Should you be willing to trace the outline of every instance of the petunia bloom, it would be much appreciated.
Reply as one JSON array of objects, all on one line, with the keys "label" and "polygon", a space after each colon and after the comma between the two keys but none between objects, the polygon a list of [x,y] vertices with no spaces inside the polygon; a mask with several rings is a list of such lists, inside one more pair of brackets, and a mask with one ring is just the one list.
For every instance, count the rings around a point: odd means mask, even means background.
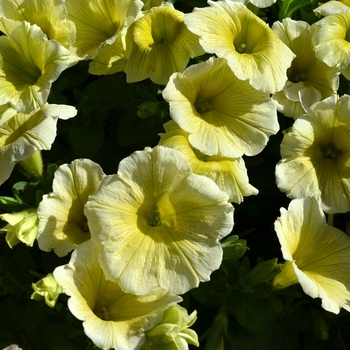
[{"label": "petunia bloom", "polygon": [[308,23],[301,21],[295,21],[289,18],[287,18],[273,24],[272,29],[276,34],[293,52],[296,56],[287,72],[288,79],[282,91],[278,92],[273,96],[273,100],[276,101],[278,110],[286,116],[296,118],[306,113],[313,104],[336,93],[339,85],[339,69],[330,67],[323,62],[316,58],[313,49],[310,27]]},{"label": "petunia bloom", "polygon": [[325,3],[319,4],[321,5],[312,11],[314,11],[316,15],[322,16],[326,16],[339,13],[346,12],[350,11],[350,1],[348,0],[337,1],[339,0],[335,1],[329,1]]},{"label": "petunia bloom", "polygon": [[185,15],[185,23],[190,31],[200,36],[200,43],[205,51],[226,59],[229,66],[236,76],[242,80],[248,80],[253,87],[264,92],[273,93],[282,89],[287,79],[286,71],[295,56],[292,52],[259,17],[255,15],[243,4],[231,1],[208,1],[210,7],[200,8],[195,8],[193,12]]},{"label": "petunia bloom", "polygon": [[311,29],[312,33],[312,40],[314,47],[316,57],[331,67],[335,67],[340,70],[343,75],[350,81],[350,45],[349,41],[350,23],[350,11],[327,16],[312,25]]},{"label": "petunia bloom", "polygon": [[165,85],[173,72],[182,72],[186,67],[191,57],[195,57],[204,53],[199,43],[198,36],[189,31],[184,22],[184,13],[168,6],[158,6],[144,12],[144,15],[128,27],[126,37],[126,47],[125,56],[127,60],[125,70],[128,82],[137,82],[149,78],[155,83]]},{"label": "petunia bloom", "polygon": [[253,88],[248,82],[239,79],[228,66],[226,60],[218,58],[211,58],[207,61],[189,67],[182,73],[174,73],[163,91],[163,98],[170,103],[170,113],[173,120],[185,131],[190,134],[188,138],[191,145],[204,154],[211,156],[218,156],[230,158],[237,158],[245,154],[251,156],[258,154],[266,146],[269,136],[277,133],[279,128],[276,108],[268,94]]},{"label": "petunia bloom", "polygon": [[20,212],[0,214],[0,219],[5,221],[9,224],[0,229],[0,233],[6,233],[6,240],[9,246],[12,248],[19,243],[22,242],[29,246],[33,246],[33,244],[38,233],[38,222],[39,222],[36,209],[28,209]]},{"label": "petunia bloom", "polygon": [[73,46],[76,50],[78,57],[85,60],[94,58],[104,46],[113,43],[124,28],[132,23],[139,14],[144,2],[137,0],[108,0],[110,1],[100,0],[89,1],[83,0],[66,0],[65,2],[68,12],[68,18],[74,22],[76,27],[76,40]]},{"label": "petunia bloom", "polygon": [[63,119],[68,119],[74,117],[78,111],[74,107],[65,105],[47,105],[29,114],[17,113],[0,125],[0,185],[9,178],[16,163],[25,160],[31,156],[38,150],[49,150],[56,136],[56,126],[58,118]]},{"label": "petunia bloom", "polygon": [[0,105],[9,103],[18,111],[24,113],[31,113],[32,111],[45,105],[49,94],[52,83],[70,64],[69,58],[70,52],[55,40],[48,40],[46,36],[37,25],[31,25],[27,22],[23,22],[13,30],[9,36],[0,36]]},{"label": "petunia bloom", "polygon": [[[36,24],[47,36],[51,40],[55,40],[65,47],[68,48],[74,43],[76,30],[73,22],[67,19],[67,12],[64,0],[2,0],[0,3],[0,16],[13,21],[21,22],[25,21],[31,24]],[[0,25],[5,24],[1,29],[6,35],[10,35],[10,32],[6,31],[6,23],[1,23]]]},{"label": "petunia bloom", "polygon": [[99,165],[88,159],[77,159],[70,163],[61,165],[55,172],[53,183],[53,192],[43,196],[43,198],[38,207],[39,227],[39,233],[37,238],[40,250],[49,251],[53,249],[58,256],[64,256],[83,242],[90,239],[90,233],[87,219],[84,214],[84,206],[87,201],[89,196],[95,193],[101,182],[104,176],[103,171]]},{"label": "petunia bloom", "polygon": [[146,340],[140,350],[176,350],[174,349],[183,350],[188,350],[188,345],[190,344],[199,347],[198,337],[195,331],[189,328],[197,319],[195,310],[191,315],[188,315],[187,310],[177,304],[175,304],[169,308],[164,312],[163,317],[157,325],[148,331],[146,333]]},{"label": "petunia bloom", "polygon": [[211,272],[219,268],[222,258],[222,250],[219,240],[231,232],[233,225],[233,207],[228,202],[228,195],[220,190],[212,180],[192,173],[185,157],[179,151],[161,146],[152,149],[148,148],[134,153],[120,162],[117,174],[105,177],[96,193],[90,197],[85,207],[85,213],[88,219],[92,240],[98,243],[100,247],[99,262],[108,279],[119,283],[122,289],[128,292],[141,295],[147,293],[157,286],[177,294],[182,294],[191,289],[198,286],[199,282],[209,280]]},{"label": "petunia bloom", "polygon": [[122,350],[139,349],[145,339],[145,332],[157,324],[161,318],[164,311],[169,307],[180,301],[179,297],[158,289],[151,291],[148,295],[138,296],[123,292],[117,283],[107,280],[98,262],[98,246],[90,240],[80,245],[72,254],[69,264],[55,268],[53,273],[55,280],[63,288],[63,292],[69,296],[68,308],[75,317],[82,321],[85,333],[93,342],[97,346],[102,349],[111,349]]},{"label": "petunia bloom", "polygon": [[176,149],[185,155],[193,173],[205,176],[213,180],[223,192],[228,193],[230,202],[241,203],[244,196],[256,195],[258,191],[256,188],[249,184],[249,180],[243,158],[228,158],[217,156],[209,156],[202,153],[191,146],[188,140],[188,134],[184,131],[173,121],[169,121],[168,123],[164,124],[165,134],[160,134],[161,139],[160,140],[159,145]]},{"label": "petunia bloom", "polygon": [[301,117],[296,120],[291,130],[286,133],[281,144],[281,153],[282,159],[276,167],[276,177],[277,185],[281,191],[286,192],[288,197],[295,198],[315,197],[321,201],[323,210],[328,213],[341,213],[350,211],[350,96],[346,95],[340,97],[334,95],[324,100],[314,104],[310,109],[308,114]]},{"label": "petunia bloom", "polygon": [[350,278],[348,272],[350,268],[350,238],[343,232],[327,224],[325,215],[316,199],[308,197],[309,198],[292,200],[287,210],[281,207],[281,217],[276,220],[275,228],[281,247],[283,257],[287,262],[281,273],[275,277],[274,283],[276,288],[284,287],[299,282],[304,292],[313,298],[322,298],[322,307],[326,310],[338,314],[342,307],[350,312]]}]

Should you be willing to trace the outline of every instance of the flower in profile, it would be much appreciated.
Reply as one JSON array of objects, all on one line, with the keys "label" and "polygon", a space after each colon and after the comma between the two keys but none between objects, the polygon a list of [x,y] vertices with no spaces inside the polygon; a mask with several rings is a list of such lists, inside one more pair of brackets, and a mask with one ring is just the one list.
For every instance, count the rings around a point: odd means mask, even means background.
[{"label": "flower in profile", "polygon": [[146,342],[142,345],[141,350],[161,349],[168,350],[179,349],[184,350],[188,350],[188,343],[197,347],[199,346],[198,337],[194,330],[188,329],[197,319],[195,310],[191,315],[188,315],[187,310],[176,303],[165,311],[161,320],[155,327],[146,332]]},{"label": "flower in profile", "polygon": [[[65,47],[68,48],[75,42],[75,24],[71,21],[67,19],[67,12],[64,0],[47,0],[43,1],[39,0],[2,0],[0,3],[0,16],[13,21],[21,22],[25,21],[31,24],[36,24],[47,36],[51,40],[55,40]],[[7,35],[11,34],[6,30],[7,26],[3,21],[0,25],[2,30]]]},{"label": "flower in profile", "polygon": [[100,0],[89,1],[83,0],[66,0],[65,2],[68,12],[68,18],[74,22],[76,27],[76,40],[73,46],[76,50],[78,57],[85,60],[94,58],[104,46],[113,43],[124,27],[129,26],[135,19],[139,15],[140,11],[143,6],[143,2],[139,0],[108,0],[110,1]]},{"label": "flower in profile", "polygon": [[283,257],[287,262],[281,273],[276,276],[274,282],[275,288],[281,288],[299,282],[304,292],[313,298],[318,297],[322,299],[322,306],[325,310],[338,314],[342,307],[350,312],[350,277],[348,273],[350,266],[350,238],[343,232],[327,224],[325,216],[317,200],[313,197],[293,200],[287,210],[281,207],[281,216],[275,221],[275,228],[281,247]]},{"label": "flower in profile", "polygon": [[40,249],[44,251],[50,251],[53,249],[58,256],[64,256],[83,242],[90,239],[90,233],[87,219],[84,214],[84,206],[87,201],[89,196],[95,193],[105,175],[99,165],[88,159],[78,159],[70,163],[61,165],[55,172],[53,183],[53,192],[43,196],[43,198],[38,207],[39,227],[39,233],[37,239]]},{"label": "flower in profile", "polygon": [[59,295],[63,292],[62,287],[58,285],[52,273],[50,273],[45,277],[35,283],[32,283],[32,287],[34,291],[31,296],[31,299],[37,300],[41,300],[45,299],[45,303],[50,307],[54,307],[57,301]]},{"label": "flower in profile", "polygon": [[345,0],[337,1],[339,0],[335,1],[329,1],[325,3],[320,4],[320,6],[313,10],[317,16],[326,16],[339,13],[346,12],[350,11],[350,2],[349,0]]},{"label": "flower in profile", "polygon": [[80,245],[72,254],[69,264],[57,267],[53,273],[55,280],[63,288],[63,292],[69,296],[68,308],[75,317],[82,321],[85,333],[98,348],[122,350],[139,349],[145,340],[144,332],[156,325],[162,317],[164,310],[178,302],[181,298],[156,288],[143,297],[123,292],[117,283],[107,280],[98,262],[98,246],[91,240]]},{"label": "flower in profile", "polygon": [[117,174],[105,177],[96,193],[90,197],[85,207],[85,213],[88,219],[92,239],[100,245],[99,262],[108,279],[119,283],[122,289],[128,292],[141,295],[147,293],[157,286],[177,294],[182,294],[191,289],[198,286],[199,282],[209,280],[211,272],[219,268],[222,258],[222,250],[219,240],[231,232],[233,225],[233,207],[228,201],[228,195],[220,190],[214,182],[206,177],[192,173],[185,157],[179,151],[157,145],[154,149],[146,148],[142,151],[137,151],[120,162]]},{"label": "flower in profile", "polygon": [[308,115],[302,116],[295,121],[291,130],[285,134],[281,146],[281,153],[282,159],[276,167],[276,175],[277,185],[282,192],[286,192],[288,197],[295,198],[315,197],[321,201],[323,211],[330,213],[341,213],[350,211],[350,96],[346,95],[340,97],[334,95],[324,100],[316,103],[310,108]]},{"label": "flower in profile", "polygon": [[226,59],[229,66],[238,78],[242,80],[248,80],[253,87],[264,92],[273,93],[282,89],[287,79],[286,72],[292,61],[295,56],[292,52],[259,17],[255,15],[243,4],[232,1],[208,1],[211,7],[199,8],[195,8],[193,12],[185,15],[185,23],[190,31],[200,36],[200,43],[205,51]]},{"label": "flower in profile", "polygon": [[192,147],[188,140],[188,133],[184,132],[174,121],[170,121],[164,125],[165,134],[160,134],[160,140],[159,145],[176,149],[180,151],[186,158],[190,166],[193,173],[205,176],[211,179],[217,184],[220,189],[228,194],[230,202],[241,203],[244,196],[256,195],[258,191],[256,188],[249,184],[249,180],[243,158],[228,158],[217,156],[209,156],[204,154]]},{"label": "flower in profile", "polygon": [[126,49],[125,56],[127,60],[125,70],[128,82],[137,82],[149,78],[155,83],[165,85],[173,72],[182,72],[186,67],[190,58],[203,54],[204,52],[199,43],[198,36],[190,32],[187,28],[184,22],[184,13],[168,6],[158,6],[144,12],[144,15],[128,27],[126,37]]},{"label": "flower in profile", "polygon": [[335,67],[340,70],[343,75],[350,81],[350,45],[349,41],[350,35],[350,11],[335,14],[327,16],[315,23],[311,26],[312,36],[312,40],[316,57],[331,67]]},{"label": "flower in profile", "polygon": [[9,246],[12,248],[16,245],[21,242],[25,243],[28,246],[32,246],[38,233],[38,222],[39,222],[36,210],[35,208],[31,208],[20,212],[0,214],[0,219],[5,221],[9,224],[0,229],[0,233],[6,233],[6,240]]},{"label": "flower in profile", "polygon": [[289,18],[287,18],[273,24],[272,29],[276,34],[293,52],[296,56],[287,72],[288,79],[282,91],[278,92],[273,96],[273,100],[277,102],[277,109],[286,116],[296,118],[306,113],[313,104],[336,93],[339,85],[339,70],[333,67],[330,67],[323,62],[316,58],[313,49],[310,27],[308,23],[301,21],[295,21]]},{"label": "flower in profile", "polygon": [[233,0],[233,1],[239,2],[245,5],[247,5],[250,3],[251,3],[255,6],[261,8],[265,8],[270,6],[276,2],[276,0]]},{"label": "flower in profile", "polygon": [[211,156],[218,156],[230,158],[237,158],[245,154],[251,156],[258,154],[266,146],[269,136],[277,133],[279,127],[277,119],[277,113],[275,105],[268,94],[253,88],[248,82],[239,79],[228,66],[226,60],[212,57],[205,62],[188,67],[183,73],[174,73],[163,91],[163,98],[170,103],[170,113],[173,120],[185,131],[190,134],[188,138],[191,145],[204,154]]},{"label": "flower in profile", "polygon": [[39,150],[49,150],[56,136],[56,126],[58,118],[63,119],[68,119],[74,117],[78,111],[74,107],[65,105],[47,105],[29,114],[17,113],[0,125],[0,185],[9,178],[16,163],[24,161],[33,155]]},{"label": "flower in profile", "polygon": [[36,109],[45,105],[49,94],[52,83],[70,64],[69,58],[70,52],[55,40],[48,40],[46,36],[37,25],[31,25],[27,22],[21,22],[8,36],[0,36],[0,105],[9,103],[18,111],[24,113],[29,113]]}]

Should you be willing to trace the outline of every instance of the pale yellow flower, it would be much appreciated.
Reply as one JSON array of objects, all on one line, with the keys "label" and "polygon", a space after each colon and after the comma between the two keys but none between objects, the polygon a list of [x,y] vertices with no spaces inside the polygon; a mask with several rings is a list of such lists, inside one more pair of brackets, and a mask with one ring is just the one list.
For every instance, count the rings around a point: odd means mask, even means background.
[{"label": "pale yellow flower", "polygon": [[61,45],[55,40],[48,40],[46,36],[37,25],[31,25],[27,22],[21,22],[8,36],[0,36],[0,104],[10,103],[18,112],[29,113],[45,104],[49,94],[52,83],[70,64],[69,58],[70,52]]},{"label": "pale yellow flower", "polygon": [[249,181],[244,161],[242,158],[228,158],[217,156],[209,156],[202,153],[191,146],[188,140],[188,134],[184,131],[173,121],[169,121],[168,123],[164,124],[165,134],[160,134],[161,139],[160,140],[159,145],[161,145],[179,150],[183,154],[184,154],[192,170],[196,174],[206,176],[214,181],[222,191],[228,193],[230,202],[240,203],[243,201],[243,197],[258,194],[258,190],[248,183]]},{"label": "pale yellow flower", "polygon": [[[0,16],[10,20],[19,22],[26,21],[32,24],[36,24],[47,35],[48,39],[55,40],[68,49],[75,41],[75,26],[73,22],[67,19],[67,12],[64,0],[0,0]],[[6,30],[6,23],[1,23],[1,29],[6,35],[10,35],[10,32]]]},{"label": "pale yellow flower", "polygon": [[178,295],[198,286],[199,282],[209,280],[211,272],[219,268],[222,258],[222,249],[219,241],[231,232],[233,225],[233,207],[228,202],[228,195],[220,190],[212,180],[192,173],[185,157],[179,151],[157,145],[154,149],[147,148],[134,153],[120,162],[118,174],[105,177],[96,193],[90,197],[85,207],[85,213],[88,219],[92,240],[98,243],[100,247],[99,262],[108,279],[119,283],[123,290],[137,294],[144,294],[158,286]]},{"label": "pale yellow flower", "polygon": [[291,49],[296,56],[287,72],[288,79],[282,91],[277,93],[272,97],[276,101],[278,110],[286,116],[296,118],[306,113],[313,104],[336,93],[339,85],[339,70],[328,66],[323,62],[316,58],[312,46],[310,27],[308,23],[301,21],[295,21],[287,17],[280,22],[275,22],[272,27],[277,36]]},{"label": "pale yellow flower", "polygon": [[189,141],[192,146],[204,154],[211,156],[218,156],[230,158],[237,158],[245,154],[251,156],[260,153],[267,143],[269,136],[277,133],[279,128],[276,107],[268,94],[254,89],[247,81],[239,80],[228,66],[226,60],[218,58],[210,58],[208,61],[190,66],[182,73],[174,73],[163,91],[163,98],[170,103],[170,113],[173,120],[185,131],[189,134]]},{"label": "pale yellow flower", "polygon": [[350,11],[327,16],[312,25],[311,29],[312,33],[312,40],[314,47],[316,57],[320,60],[324,62],[329,66],[338,68],[345,77],[350,81],[350,44],[349,40],[350,26]]},{"label": "pale yellow flower", "polygon": [[345,0],[341,1],[329,1],[320,5],[320,6],[313,10],[317,16],[326,16],[339,13],[346,12],[350,11],[350,1],[348,0]]},{"label": "pale yellow flower", "polygon": [[0,185],[9,178],[16,163],[25,160],[31,156],[38,150],[49,150],[56,136],[56,127],[58,119],[68,119],[74,117],[78,111],[74,107],[63,105],[47,105],[29,114],[17,113],[0,125]]},{"label": "pale yellow flower", "polygon": [[328,213],[341,213],[350,211],[350,96],[346,95],[340,97],[334,95],[313,105],[310,109],[308,114],[298,118],[291,129],[284,136],[281,146],[281,153],[282,159],[276,167],[276,177],[277,185],[281,191],[286,192],[289,197],[296,198],[315,197],[321,201],[323,210]]},{"label": "pale yellow flower", "polygon": [[76,50],[78,56],[83,59],[93,59],[105,45],[112,44],[123,29],[134,21],[143,6],[143,2],[139,0],[95,0],[91,1],[81,0],[67,0],[65,1],[68,12],[68,18],[74,22],[76,27],[76,40],[73,46]]},{"label": "pale yellow flower", "polygon": [[144,12],[144,15],[128,27],[126,37],[126,49],[125,56],[127,60],[125,70],[127,77],[127,82],[137,82],[149,78],[154,82],[158,84],[166,84],[171,74],[175,72],[182,72],[186,67],[191,57],[194,57],[205,53],[199,44],[198,36],[190,32],[185,25],[183,13],[168,6],[158,6]]},{"label": "pale yellow flower", "polygon": [[93,342],[97,346],[102,349],[111,349],[122,350],[139,349],[145,340],[145,332],[158,323],[165,309],[182,300],[181,298],[161,290],[157,289],[144,296],[138,296],[123,292],[117,283],[107,280],[98,262],[98,246],[90,240],[80,245],[72,254],[69,264],[55,268],[53,274],[56,281],[63,288],[63,292],[69,296],[68,308],[75,317],[82,321],[85,333]]},{"label": "pale yellow flower", "polygon": [[87,219],[84,214],[84,206],[87,201],[89,196],[95,193],[101,182],[104,176],[103,171],[99,165],[88,159],[77,159],[70,163],[61,165],[55,172],[53,183],[53,192],[43,196],[43,198],[38,207],[39,225],[39,233],[37,238],[40,250],[49,251],[53,249],[58,256],[64,256],[83,242],[90,239],[90,233]]},{"label": "pale yellow flower", "polygon": [[292,52],[274,33],[265,22],[255,15],[242,4],[227,0],[229,1],[208,1],[211,7],[195,8],[193,12],[185,15],[185,23],[190,31],[200,36],[200,43],[205,51],[226,59],[229,66],[238,78],[242,80],[249,80],[250,84],[255,88],[269,93],[273,93],[282,89],[287,79],[286,71],[295,56]]},{"label": "pale yellow flower", "polygon": [[157,325],[148,331],[146,333],[146,340],[140,350],[188,350],[188,345],[190,344],[199,347],[198,337],[195,331],[188,328],[197,320],[196,316],[197,312],[195,311],[190,315],[188,315],[187,310],[176,304],[169,308],[164,312],[163,317]]},{"label": "pale yellow flower", "polygon": [[36,209],[28,209],[20,212],[0,214],[0,219],[5,221],[9,224],[0,229],[0,233],[6,233],[6,240],[9,246],[12,248],[19,243],[22,242],[29,246],[33,246],[33,244],[38,233],[38,222],[39,222],[37,214]]},{"label": "pale yellow flower", "polygon": [[299,282],[304,292],[313,298],[318,297],[322,299],[322,307],[326,310],[338,314],[342,307],[350,312],[350,276],[348,272],[350,268],[350,238],[343,232],[327,224],[325,215],[316,199],[308,197],[309,198],[292,200],[287,210],[281,207],[281,217],[276,220],[275,228],[281,247],[283,257],[287,262],[281,273],[275,277],[274,283],[276,288],[286,287],[291,284]]}]

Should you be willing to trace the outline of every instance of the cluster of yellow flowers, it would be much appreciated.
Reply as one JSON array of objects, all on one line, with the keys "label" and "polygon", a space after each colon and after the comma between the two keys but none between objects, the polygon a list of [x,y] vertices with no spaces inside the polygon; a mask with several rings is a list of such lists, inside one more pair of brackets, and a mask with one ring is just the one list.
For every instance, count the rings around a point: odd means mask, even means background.
[{"label": "cluster of yellow flowers", "polygon": [[[350,311],[350,279],[347,274],[350,266],[350,237],[327,224],[324,212],[331,215],[350,211],[350,96],[337,96],[340,73],[350,80],[350,9],[345,2],[331,1],[315,10],[325,17],[312,25],[288,18],[269,26],[246,7],[248,1],[220,0],[186,14],[176,10],[172,4],[151,0],[144,4],[141,0],[18,0],[1,0],[0,8],[0,79],[0,185],[9,178],[15,164],[20,163],[33,177],[42,177],[40,150],[49,150],[55,138],[57,120],[72,118],[78,113],[73,106],[47,104],[51,86],[64,70],[83,60],[91,60],[88,71],[96,76],[125,72],[129,84],[147,79],[164,86],[163,97],[169,104],[172,121],[166,123],[158,146],[137,151],[120,162],[117,174],[106,176],[100,166],[88,159],[77,159],[56,169],[52,193],[45,194],[37,209],[17,213],[0,215],[8,224],[3,230],[11,247],[21,241],[31,246],[36,238],[41,251],[53,251],[60,257],[72,252],[70,263],[55,269],[53,275],[59,289],[51,280],[36,287],[32,298],[44,297],[50,306],[61,290],[69,296],[68,308],[83,324],[86,335],[100,348],[131,349],[172,348],[174,341],[180,350],[188,348],[188,344],[199,345],[196,333],[188,328],[196,319],[195,313],[190,315],[178,305],[183,294],[209,279],[212,272],[220,267],[223,253],[220,240],[231,233],[233,226],[233,202],[239,204],[245,196],[257,195],[258,190],[250,184],[243,156],[255,156],[263,150],[271,136],[279,131],[277,112],[296,119],[292,128],[286,131],[281,146],[281,160],[276,167],[276,182],[279,189],[293,199],[288,209],[282,209],[275,226],[286,264],[274,281],[276,290],[298,282],[309,296],[321,298],[324,309],[336,313],[342,308]],[[212,55],[208,60],[188,66],[190,59],[205,53]],[[254,0],[253,5],[264,7],[275,2],[270,0]]]}]

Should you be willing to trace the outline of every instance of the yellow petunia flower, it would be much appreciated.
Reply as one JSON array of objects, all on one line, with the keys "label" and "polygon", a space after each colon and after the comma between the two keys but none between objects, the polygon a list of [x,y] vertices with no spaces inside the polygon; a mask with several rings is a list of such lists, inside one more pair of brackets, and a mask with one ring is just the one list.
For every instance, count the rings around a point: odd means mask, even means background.
[{"label": "yellow petunia flower", "polygon": [[69,164],[63,164],[56,170],[53,182],[53,192],[43,196],[43,198],[38,207],[39,227],[39,233],[37,238],[40,250],[49,251],[53,250],[59,257],[64,256],[83,242],[90,239],[90,233],[87,219],[84,214],[84,206],[87,201],[89,196],[95,193],[105,175],[99,165],[88,159],[78,159]]},{"label": "yellow petunia flower", "polygon": [[61,45],[56,40],[48,40],[46,36],[37,25],[31,25],[27,22],[22,22],[8,36],[0,36],[0,105],[10,103],[18,112],[29,113],[36,109],[45,105],[51,88],[52,82],[56,80],[63,70],[67,69],[70,63],[69,57],[70,52]]},{"label": "yellow petunia flower", "polygon": [[34,291],[31,296],[31,299],[39,301],[45,299],[45,303],[50,307],[54,307],[60,294],[63,292],[62,287],[58,285],[52,273],[51,273],[46,276],[37,282],[36,283],[32,283],[32,287]]},{"label": "yellow petunia flower", "polygon": [[160,134],[161,139],[160,140],[159,145],[176,149],[184,154],[194,174],[196,174],[205,176],[211,179],[217,184],[220,189],[228,194],[230,202],[240,203],[243,201],[243,197],[258,194],[258,190],[249,184],[249,180],[243,158],[228,158],[217,156],[209,156],[202,153],[191,146],[188,140],[188,134],[184,131],[173,121],[169,121],[168,123],[164,124],[165,134]]},{"label": "yellow petunia flower", "polygon": [[204,154],[211,156],[218,156],[230,158],[237,158],[245,154],[251,156],[258,154],[266,146],[269,136],[277,133],[279,128],[276,108],[268,94],[254,89],[247,81],[239,80],[228,66],[226,60],[217,58],[211,58],[207,61],[189,67],[182,73],[174,73],[163,91],[163,98],[170,103],[170,113],[173,120],[185,131],[190,134],[188,138],[191,145]]},{"label": "yellow petunia flower", "polygon": [[350,11],[350,1],[348,0],[345,0],[341,1],[329,1],[320,5],[320,6],[313,10],[317,16],[326,16],[339,13],[346,12]]},{"label": "yellow petunia flower", "polygon": [[177,294],[182,294],[189,290],[198,286],[199,282],[209,280],[211,272],[219,268],[222,258],[222,249],[219,241],[231,232],[233,225],[233,207],[228,201],[228,195],[220,190],[212,180],[192,173],[186,159],[179,151],[157,145],[154,149],[146,148],[120,161],[118,174],[105,177],[96,193],[90,197],[85,207],[85,213],[88,219],[92,240],[98,243],[100,247],[99,262],[108,279],[119,283],[122,289],[128,292],[141,295],[147,293],[157,286]]},{"label": "yellow petunia flower", "polygon": [[255,15],[242,4],[234,2],[230,1],[208,1],[210,7],[200,8],[195,8],[193,12],[185,15],[185,23],[190,31],[200,36],[200,43],[206,52],[215,54],[219,57],[226,59],[229,66],[238,78],[242,80],[248,80],[253,87],[264,92],[273,93],[282,90],[287,78],[286,72],[292,61],[295,56],[292,52],[259,17]]},{"label": "yellow petunia flower", "polygon": [[69,296],[68,308],[75,317],[82,321],[85,333],[98,348],[121,350],[139,349],[145,340],[145,332],[157,324],[162,317],[163,312],[169,307],[180,301],[179,297],[158,289],[154,290],[143,296],[138,296],[123,292],[117,283],[107,280],[98,262],[98,246],[90,240],[80,245],[72,254],[69,264],[55,268],[53,273],[55,280],[63,288],[63,292]]},{"label": "yellow petunia flower", "polygon": [[315,197],[321,201],[323,210],[328,213],[342,213],[350,211],[350,96],[346,95],[340,97],[334,95],[313,105],[309,110],[309,114],[301,117],[296,120],[291,130],[286,133],[281,144],[281,153],[282,159],[276,167],[276,177],[277,185],[282,192],[286,192],[288,197],[295,198]]},{"label": "yellow petunia flower", "polygon": [[184,14],[168,6],[158,6],[144,12],[144,16],[140,18],[128,27],[126,37],[126,49],[125,56],[127,60],[125,70],[127,77],[127,82],[137,82],[149,78],[155,83],[166,85],[171,74],[175,72],[182,72],[186,67],[190,58],[203,54],[204,52],[198,41],[198,36],[190,32],[184,24]]},{"label": "yellow petunia flower", "polygon": [[[2,0],[0,3],[0,16],[13,21],[21,22],[26,21],[33,25],[36,24],[47,36],[51,40],[55,40],[65,47],[68,48],[74,43],[76,30],[73,22],[67,19],[67,12],[64,0]],[[6,23],[0,23],[1,29],[6,35],[10,35],[10,32],[6,30]]]},{"label": "yellow petunia flower", "polygon": [[68,119],[74,117],[78,111],[74,107],[63,105],[47,105],[29,114],[17,113],[0,125],[0,185],[9,178],[16,163],[24,161],[33,155],[39,150],[49,150],[56,136],[56,127],[58,118],[63,119]]},{"label": "yellow petunia flower", "polygon": [[296,118],[306,113],[313,104],[336,93],[339,85],[339,73],[338,69],[327,66],[325,63],[316,58],[312,46],[310,27],[308,23],[301,21],[294,21],[288,17],[280,22],[275,22],[271,28],[276,34],[293,52],[296,56],[287,72],[288,79],[282,91],[278,92],[273,96],[273,100],[277,102],[277,109],[286,116]]},{"label": "yellow petunia flower", "polygon": [[283,258],[287,261],[281,273],[275,277],[274,284],[276,289],[286,287],[292,284],[299,282],[304,292],[313,298],[322,298],[322,306],[325,310],[338,314],[342,307],[350,312],[350,277],[348,272],[350,268],[350,238],[343,232],[327,224],[325,215],[316,199],[308,197],[309,198],[292,200],[287,210],[281,207],[281,217],[275,221],[275,228],[281,247]]},{"label": "yellow petunia flower", "polygon": [[144,2],[137,0],[94,0],[90,1],[82,0],[66,0],[65,2],[68,12],[68,18],[75,23],[76,29],[76,40],[73,46],[76,50],[77,55],[82,59],[93,59],[105,45],[112,44],[123,29],[131,24],[139,14]]},{"label": "yellow petunia flower", "polygon": [[314,47],[316,57],[331,67],[335,67],[340,70],[343,75],[350,81],[350,44],[349,40],[350,36],[350,11],[331,15],[328,16],[315,23],[311,26],[312,36],[312,40]]}]

